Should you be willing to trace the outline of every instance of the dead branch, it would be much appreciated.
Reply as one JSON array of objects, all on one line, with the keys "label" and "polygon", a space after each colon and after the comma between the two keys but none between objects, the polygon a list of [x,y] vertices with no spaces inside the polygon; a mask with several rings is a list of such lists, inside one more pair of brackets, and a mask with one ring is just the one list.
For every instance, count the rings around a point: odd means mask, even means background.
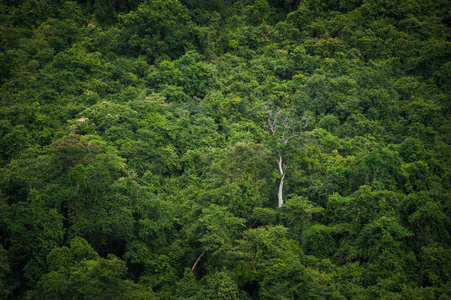
[{"label": "dead branch", "polygon": [[191,272],[193,272],[198,263],[203,255],[204,255],[205,251],[203,251],[198,258],[191,269]]}]

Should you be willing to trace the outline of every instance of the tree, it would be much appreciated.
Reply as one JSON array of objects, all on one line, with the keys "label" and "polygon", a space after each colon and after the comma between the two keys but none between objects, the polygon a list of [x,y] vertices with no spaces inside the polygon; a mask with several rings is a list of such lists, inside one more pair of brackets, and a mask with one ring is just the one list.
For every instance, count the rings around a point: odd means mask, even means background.
[{"label": "tree", "polygon": [[[191,26],[187,8],[177,0],[152,0],[141,4],[134,10],[122,17],[128,45],[137,55],[144,54],[148,55],[152,62],[158,58],[176,58],[184,54],[191,47]],[[128,52],[131,49],[123,49]]]},{"label": "tree", "polygon": [[37,284],[35,289],[31,294],[31,299],[96,299],[100,300],[109,299],[156,299],[153,293],[140,285],[134,283],[130,280],[124,279],[128,270],[123,261],[111,255],[106,259],[103,258],[90,260],[83,260],[75,264],[67,270],[52,271],[43,275]]},{"label": "tree", "polygon": [[214,252],[224,245],[230,245],[234,236],[236,236],[240,229],[244,228],[244,219],[235,217],[230,213],[226,207],[216,205],[212,203],[209,207],[202,209],[202,214],[197,221],[192,227],[188,229],[188,235],[199,243],[200,243],[202,252],[192,267],[190,272],[193,272],[202,257],[206,251],[210,252]]},{"label": "tree", "polygon": [[306,130],[310,120],[309,115],[305,115],[301,120],[297,120],[293,112],[284,110],[276,107],[270,102],[265,108],[268,114],[268,124],[267,126],[273,138],[278,156],[276,159],[281,177],[279,185],[278,196],[278,207],[283,206],[283,186],[288,166],[288,162],[283,163],[283,154],[288,155],[289,150],[287,143],[294,139],[301,136],[302,131]]},{"label": "tree", "polygon": [[106,259],[100,257],[86,240],[79,237],[74,237],[70,242],[70,247],[64,246],[60,248],[55,247],[47,256],[47,263],[49,266],[49,272],[41,276],[34,289],[30,294],[30,299],[39,299],[43,297],[47,299],[154,299],[153,293],[129,280],[124,280],[127,270],[125,262],[111,255]]},{"label": "tree", "polygon": [[7,256],[7,251],[2,247],[4,246],[0,245],[0,297],[3,298],[7,298],[11,291],[11,287],[7,284],[6,280],[11,271]]},{"label": "tree", "polygon": [[234,145],[227,147],[224,152],[224,158],[213,164],[212,165],[208,174],[209,179],[208,183],[201,196],[201,201],[209,203],[213,203],[228,207],[233,214],[247,219],[251,214],[254,207],[263,206],[267,206],[266,200],[269,196],[271,181],[270,175],[268,171],[270,166],[269,161],[270,153],[265,145],[251,142],[245,143],[239,142]]},{"label": "tree", "polygon": [[302,253],[294,240],[288,239],[288,229],[279,225],[277,226],[267,226],[254,229],[249,229],[243,232],[243,238],[235,241],[233,246],[225,244],[218,250],[220,260],[224,266],[229,267],[233,272],[234,280],[239,283],[240,287],[256,300],[260,296],[264,299],[275,299],[274,296],[279,295],[279,299],[299,299],[307,287],[308,280],[305,268],[301,263]]}]

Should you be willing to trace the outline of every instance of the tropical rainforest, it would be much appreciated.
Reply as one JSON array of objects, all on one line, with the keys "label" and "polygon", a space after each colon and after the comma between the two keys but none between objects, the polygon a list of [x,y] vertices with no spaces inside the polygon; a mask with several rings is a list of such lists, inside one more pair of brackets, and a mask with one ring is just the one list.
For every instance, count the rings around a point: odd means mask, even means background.
[{"label": "tropical rainforest", "polygon": [[0,0],[0,299],[451,299],[451,2],[446,0]]}]

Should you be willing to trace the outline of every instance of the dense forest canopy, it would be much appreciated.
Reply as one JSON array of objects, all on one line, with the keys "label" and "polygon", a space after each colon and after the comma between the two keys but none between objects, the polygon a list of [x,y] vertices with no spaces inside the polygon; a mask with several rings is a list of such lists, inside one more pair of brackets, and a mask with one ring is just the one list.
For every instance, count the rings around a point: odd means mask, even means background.
[{"label": "dense forest canopy", "polygon": [[451,2],[445,0],[81,0],[0,0],[0,299],[451,299]]}]

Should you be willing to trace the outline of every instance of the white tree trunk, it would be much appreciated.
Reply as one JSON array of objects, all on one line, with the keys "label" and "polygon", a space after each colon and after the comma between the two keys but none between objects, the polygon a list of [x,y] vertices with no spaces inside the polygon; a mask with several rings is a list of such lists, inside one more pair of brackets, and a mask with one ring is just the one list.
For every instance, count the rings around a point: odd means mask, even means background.
[{"label": "white tree trunk", "polygon": [[278,207],[281,207],[283,204],[283,184],[286,173],[286,169],[285,171],[282,164],[282,157],[280,152],[278,153],[279,157],[279,160],[277,160],[279,168],[279,171],[282,176],[282,177],[279,184],[278,199]]},{"label": "white tree trunk", "polygon": [[278,201],[278,207],[281,207],[283,204],[283,186],[284,178],[286,173],[284,172],[279,184]]},{"label": "white tree trunk", "polygon": [[280,152],[278,153],[279,157],[279,160],[277,160],[279,168],[279,171],[282,176],[284,173],[282,165],[282,157]]}]

